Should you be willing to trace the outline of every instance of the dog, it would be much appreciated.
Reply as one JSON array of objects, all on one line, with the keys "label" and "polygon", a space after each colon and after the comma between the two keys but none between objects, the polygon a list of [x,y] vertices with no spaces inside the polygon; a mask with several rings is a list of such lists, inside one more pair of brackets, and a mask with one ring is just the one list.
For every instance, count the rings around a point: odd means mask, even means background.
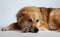
[{"label": "dog", "polygon": [[17,22],[15,22],[11,24],[10,25],[3,28],[1,29],[4,31],[17,29],[21,30],[23,32],[35,32],[47,30],[59,30],[60,28],[60,8],[52,8],[38,7],[32,6],[28,6],[26,7],[25,7],[18,11],[17,15],[16,13]]}]

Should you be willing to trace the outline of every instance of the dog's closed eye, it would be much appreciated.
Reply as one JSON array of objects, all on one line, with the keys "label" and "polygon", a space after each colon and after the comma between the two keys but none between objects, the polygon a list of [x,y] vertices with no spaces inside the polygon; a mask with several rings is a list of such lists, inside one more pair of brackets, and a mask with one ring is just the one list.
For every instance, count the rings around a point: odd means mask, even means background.
[{"label": "dog's closed eye", "polygon": [[36,20],[37,23],[39,20]]},{"label": "dog's closed eye", "polygon": [[32,19],[27,20],[30,22],[32,22]]}]

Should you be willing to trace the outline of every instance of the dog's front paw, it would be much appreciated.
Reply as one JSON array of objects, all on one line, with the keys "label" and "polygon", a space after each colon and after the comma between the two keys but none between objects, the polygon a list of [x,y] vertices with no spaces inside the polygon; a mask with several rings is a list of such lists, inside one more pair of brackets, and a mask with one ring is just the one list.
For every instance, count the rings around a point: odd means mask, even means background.
[{"label": "dog's front paw", "polygon": [[0,30],[5,31],[10,30],[6,27],[4,27]]},{"label": "dog's front paw", "polygon": [[22,31],[23,32],[30,32],[30,28],[26,27],[27,28],[23,28]]}]

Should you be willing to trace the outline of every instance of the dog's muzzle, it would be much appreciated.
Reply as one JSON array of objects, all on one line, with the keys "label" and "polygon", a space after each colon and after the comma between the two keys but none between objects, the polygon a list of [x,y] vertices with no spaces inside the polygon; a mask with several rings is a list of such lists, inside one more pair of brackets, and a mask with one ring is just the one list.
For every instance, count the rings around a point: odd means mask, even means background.
[{"label": "dog's muzzle", "polygon": [[38,28],[34,27],[34,31],[35,33],[39,31]]},{"label": "dog's muzzle", "polygon": [[34,27],[35,28],[32,28],[29,32],[37,33],[39,31],[38,28]]}]

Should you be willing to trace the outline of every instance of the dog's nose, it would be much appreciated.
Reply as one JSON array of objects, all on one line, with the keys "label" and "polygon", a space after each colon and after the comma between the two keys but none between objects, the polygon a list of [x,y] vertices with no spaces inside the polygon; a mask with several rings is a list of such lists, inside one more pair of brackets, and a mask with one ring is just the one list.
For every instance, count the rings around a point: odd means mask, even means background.
[{"label": "dog's nose", "polygon": [[34,30],[35,33],[39,31],[38,28],[35,27]]}]

